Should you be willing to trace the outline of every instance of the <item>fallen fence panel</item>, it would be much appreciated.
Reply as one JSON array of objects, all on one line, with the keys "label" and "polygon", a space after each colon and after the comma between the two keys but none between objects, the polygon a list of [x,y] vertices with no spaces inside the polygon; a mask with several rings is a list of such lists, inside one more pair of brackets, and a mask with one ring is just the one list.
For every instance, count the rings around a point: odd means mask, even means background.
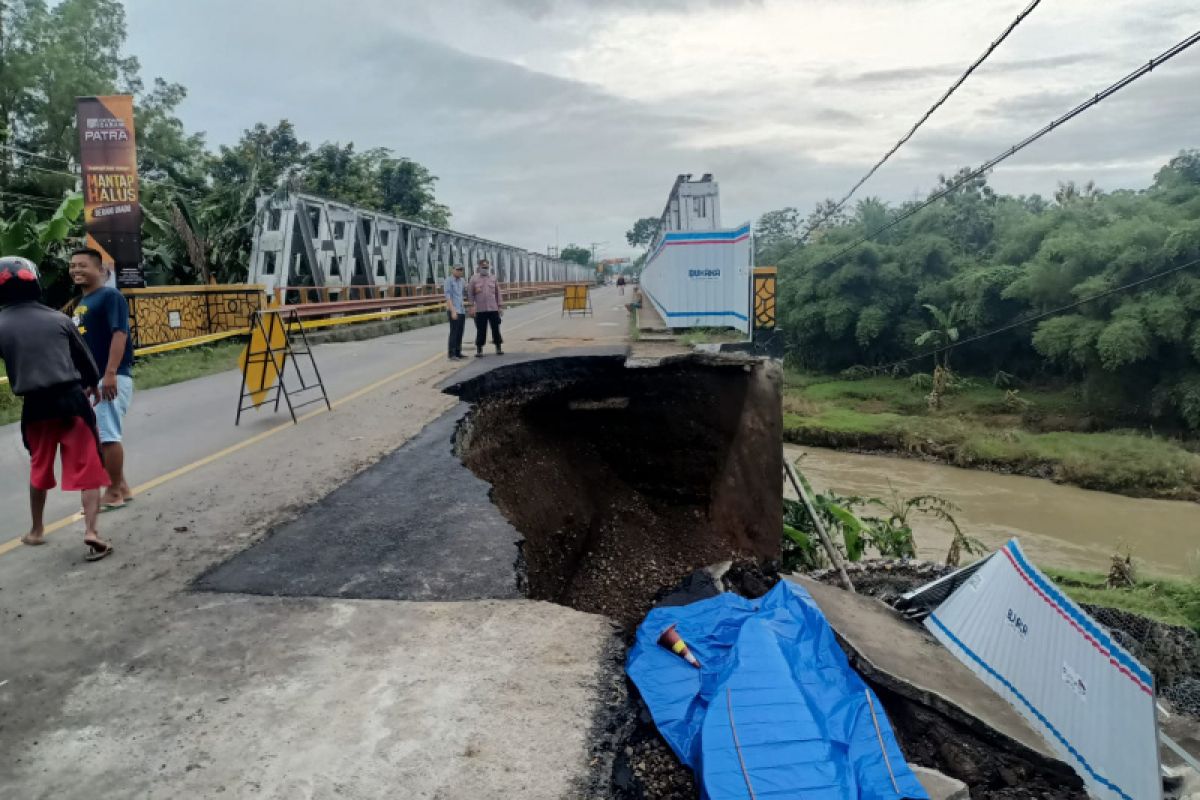
[{"label": "fallen fence panel", "polygon": [[1149,671],[1108,635],[1106,631],[1031,564],[1013,539],[942,603],[924,622],[931,632],[995,691],[1007,699],[1077,771],[1092,793],[1100,799],[1146,800],[1161,797],[1154,681]]}]

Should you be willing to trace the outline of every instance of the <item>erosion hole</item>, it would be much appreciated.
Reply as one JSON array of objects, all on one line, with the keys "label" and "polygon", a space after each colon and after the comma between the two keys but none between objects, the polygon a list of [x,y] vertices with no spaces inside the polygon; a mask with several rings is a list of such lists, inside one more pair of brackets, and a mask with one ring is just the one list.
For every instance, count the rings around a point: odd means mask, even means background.
[{"label": "erosion hole", "polygon": [[623,356],[544,359],[497,369],[449,389],[475,405],[459,426],[455,447],[466,466],[492,485],[492,500],[523,535],[518,573],[527,596],[610,616],[629,626],[640,621],[658,591],[699,567],[735,557],[777,558],[781,526],[781,416],[779,367],[764,361],[695,356],[659,366],[628,368]]}]

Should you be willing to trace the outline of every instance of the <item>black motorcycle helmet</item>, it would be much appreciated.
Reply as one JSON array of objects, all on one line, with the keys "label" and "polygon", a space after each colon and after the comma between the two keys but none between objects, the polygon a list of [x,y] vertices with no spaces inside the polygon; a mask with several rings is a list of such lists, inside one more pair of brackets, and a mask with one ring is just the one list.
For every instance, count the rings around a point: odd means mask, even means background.
[{"label": "black motorcycle helmet", "polygon": [[40,300],[41,288],[37,266],[30,260],[17,256],[0,256],[0,306]]}]

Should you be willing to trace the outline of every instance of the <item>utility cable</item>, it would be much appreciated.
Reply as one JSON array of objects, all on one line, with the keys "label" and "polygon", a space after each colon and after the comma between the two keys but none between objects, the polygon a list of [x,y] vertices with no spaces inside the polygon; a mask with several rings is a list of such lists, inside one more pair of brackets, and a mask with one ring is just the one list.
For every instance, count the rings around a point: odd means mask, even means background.
[{"label": "utility cable", "polygon": [[886,223],[852,242],[821,263],[829,264],[914,215],[928,206],[950,194],[968,182],[977,178],[1054,130],[1147,74],[1157,67],[1175,57],[1200,41],[1199,30],[1161,54],[1091,97],[1010,148],[931,195],[924,201],[902,212]]},{"label": "utility cable", "polygon": [[65,164],[69,166],[72,162],[68,159],[42,154],[16,147],[12,145],[4,144],[0,144],[0,149],[8,150],[15,153],[26,156],[43,159],[49,161]]},{"label": "utility cable", "polygon": [[905,144],[910,140],[917,131],[949,98],[1039,4],[1042,0],[1032,0],[1005,29],[965,71],[918,120],[901,139],[894,144],[842,198],[836,205],[804,231],[799,238],[802,243],[817,228],[842,209],[854,194],[860,188]]},{"label": "utility cable", "polygon": [[1129,290],[1182,271],[1200,264],[1200,257],[1183,264],[1098,293],[1057,308],[1018,319],[999,327],[929,351],[880,366],[869,368],[874,372],[884,372],[914,361],[937,355],[1011,330],[1035,322],[1069,311],[1091,302],[1125,291]]},{"label": "utility cable", "polygon": [[[199,189],[179,185],[172,182],[139,175],[139,181],[143,183],[165,187],[196,197],[200,196]],[[20,165],[19,169],[30,169],[52,175],[69,177],[79,181],[82,176],[80,172],[74,172],[58,169],[52,169],[26,163]],[[0,149],[5,149],[25,155],[44,158],[49,160],[58,161],[69,165],[71,162],[55,157],[43,156],[8,145],[0,144]]]},{"label": "utility cable", "polygon": [[56,199],[48,197],[31,195],[4,190],[0,188],[0,202],[7,202],[16,205],[27,205],[33,207],[44,207],[57,208],[62,203],[62,198]]}]

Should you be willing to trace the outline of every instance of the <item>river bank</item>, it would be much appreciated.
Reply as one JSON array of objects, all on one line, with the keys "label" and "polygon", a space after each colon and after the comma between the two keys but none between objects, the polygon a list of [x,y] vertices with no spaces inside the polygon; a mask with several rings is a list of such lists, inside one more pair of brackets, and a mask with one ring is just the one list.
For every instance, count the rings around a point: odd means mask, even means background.
[{"label": "river bank", "polygon": [[[1200,542],[1195,533],[1200,527],[1200,505],[1188,502],[1125,497],[1014,475],[1003,475],[881,455],[858,454],[820,448],[785,445],[785,458],[798,464],[816,492],[831,491],[841,496],[888,498],[893,491],[903,498],[932,493],[955,504],[954,517],[965,533],[992,551],[1016,537],[1035,562],[1078,602],[1118,608],[1174,625],[1200,630]],[[917,514],[910,517],[917,559],[943,563],[954,534],[950,524],[933,516]],[[1135,585],[1125,589],[1108,589],[1104,583],[1114,553],[1130,553],[1134,564]],[[869,505],[857,510],[870,514]]]},{"label": "river bank", "polygon": [[942,409],[930,411],[923,391],[905,379],[882,377],[847,380],[788,371],[784,396],[784,440],[789,443],[864,453],[886,453],[964,467],[1041,478],[1085,488],[1137,497],[1200,501],[1200,443],[1185,443],[1139,431],[1102,429],[1102,424],[1069,390],[1011,392],[988,385],[970,386],[946,397]]}]

